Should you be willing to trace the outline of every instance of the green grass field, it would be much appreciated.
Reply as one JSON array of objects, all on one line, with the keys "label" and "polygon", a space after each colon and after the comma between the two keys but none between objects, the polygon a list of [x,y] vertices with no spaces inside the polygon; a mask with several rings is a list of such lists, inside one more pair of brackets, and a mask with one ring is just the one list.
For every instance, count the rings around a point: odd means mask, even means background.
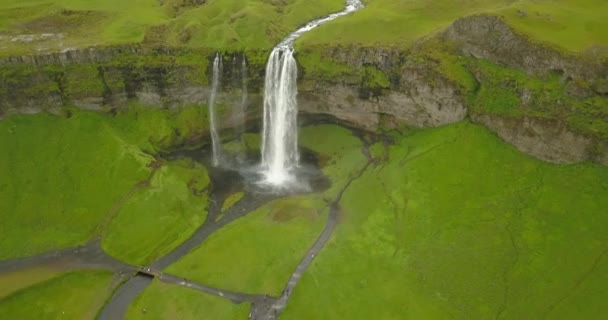
[{"label": "green grass field", "polygon": [[152,158],[122,141],[108,128],[101,115],[82,112],[68,119],[42,114],[31,116],[16,116],[0,121],[0,174],[3,178],[0,182],[0,232],[3,236],[0,246],[0,259],[27,256],[54,249],[83,244],[91,238],[100,222],[118,200],[139,181],[144,180],[150,172],[145,166]]},{"label": "green grass field", "polygon": [[[165,5],[161,6],[159,0],[121,0],[99,1],[73,0],[7,0],[0,3],[0,36],[0,55],[23,54],[39,50],[53,50],[57,51],[67,48],[76,48],[100,45],[113,45],[146,42],[171,46],[180,46],[224,49],[255,48],[270,48],[292,30],[310,20],[341,9],[343,5],[343,0],[295,0],[287,2],[256,0],[210,0],[200,6],[183,6],[184,1],[176,0],[164,1]],[[37,38],[30,42],[16,41],[12,43],[11,38],[20,35],[36,35]],[[39,39],[39,34],[63,34],[61,39]]]},{"label": "green grass field", "polygon": [[167,272],[208,285],[233,291],[279,295],[289,277],[306,251],[312,244],[323,228],[327,215],[326,203],[315,195],[286,198],[274,201],[250,213],[246,216],[224,227],[212,235],[198,248],[185,257],[168,268]]},{"label": "green grass field", "polygon": [[111,294],[112,273],[104,271],[79,271],[65,274],[20,291],[0,300],[0,318],[5,319],[69,319],[76,320],[95,319],[97,311]]},{"label": "green grass field", "polygon": [[422,131],[400,138],[395,146],[390,147],[387,161],[367,172],[348,189],[343,198],[341,222],[333,237],[298,285],[282,318],[291,319],[485,319],[498,317],[502,319],[538,319],[546,316],[552,319],[600,319],[607,309],[602,302],[608,295],[605,271],[608,261],[604,226],[608,219],[605,209],[608,204],[608,169],[593,165],[558,166],[542,163],[520,153],[483,129],[465,122],[442,128]]},{"label": "green grass field", "polygon": [[[75,0],[5,0],[0,7],[0,56],[23,54],[39,51],[54,51],[98,45],[113,45],[145,42],[156,45],[229,50],[234,49],[267,49],[272,47],[283,37],[308,21],[342,9],[344,0],[293,0],[289,1],[237,0],[210,0],[199,6],[186,5],[184,0],[168,0],[161,6],[158,0],[95,1]],[[457,0],[438,0],[434,1],[414,0],[366,0],[366,8],[348,17],[341,18],[304,35],[298,43],[299,47],[326,45],[349,45],[410,47],[417,40],[444,29],[456,19],[469,15],[483,13],[499,15],[519,32],[529,35],[536,40],[549,43],[566,50],[579,52],[591,46],[608,44],[608,35],[602,31],[608,28],[608,3],[602,0]],[[34,41],[11,41],[18,35],[35,35]],[[40,39],[40,35],[45,33],[62,34],[61,38]]]},{"label": "green grass field", "polygon": [[[119,259],[135,265],[146,265],[168,252],[189,238],[192,233],[204,222],[207,214],[207,196],[206,189],[210,181],[205,168],[198,164],[184,160],[179,162],[170,163],[160,168],[151,181],[149,186],[138,190],[117,209],[116,215],[104,231],[104,235],[102,245],[105,251]],[[133,231],[133,225],[137,225],[137,232]]]},{"label": "green grass field", "polygon": [[140,319],[153,320],[177,319],[184,320],[242,320],[247,318],[250,309],[250,305],[245,303],[238,305],[219,297],[212,296],[186,288],[166,284],[158,281],[154,281],[151,286],[146,289],[143,294],[138,297],[130,308],[125,319],[132,320]]},{"label": "green grass field", "polygon": [[[191,230],[204,219],[205,200],[193,196],[187,185],[192,181],[197,182],[190,187],[202,190],[208,183],[205,168],[180,165],[171,165],[162,169],[146,192],[135,193],[135,197],[122,206],[125,197],[148,179],[151,169],[147,166],[155,160],[151,155],[206,128],[206,123],[199,113],[200,108],[186,108],[179,112],[158,110],[142,112],[137,106],[115,116],[73,110],[71,117],[67,118],[45,114],[13,116],[0,121],[0,195],[0,232],[3,236],[0,246],[0,260],[26,256],[85,243],[101,233],[114,216],[117,208],[121,208],[116,223],[110,225],[110,229],[117,232],[109,238],[109,249],[118,256],[127,257],[132,261],[144,261],[153,252],[160,253],[179,242],[186,234],[168,234],[160,222],[169,216],[178,227]],[[149,247],[150,253],[139,252],[144,256],[133,256],[121,232],[125,231],[120,222],[131,223],[137,218],[140,222],[148,221],[146,232],[138,235],[150,239],[160,235],[168,238],[158,239],[157,248]],[[189,213],[182,212],[181,205],[191,206]],[[184,216],[174,217],[169,212],[181,212]],[[155,204],[142,203],[149,196]],[[171,193],[159,193],[154,191],[171,189]],[[157,202],[163,203],[165,207],[156,207]]]},{"label": "green grass field", "polygon": [[34,267],[20,270],[16,270],[11,272],[0,274],[0,283],[3,283],[0,287],[0,300],[19,290],[29,287],[38,283],[43,282],[61,275],[62,271],[61,268],[45,267]]},{"label": "green grass field", "polygon": [[[608,2],[601,0],[525,0],[520,1],[502,0],[437,0],[433,1],[415,0],[365,0],[366,8],[351,15],[334,21],[304,35],[298,42],[299,47],[326,45],[348,45],[409,47],[417,40],[442,30],[458,18],[474,14],[485,13],[503,16],[506,22],[522,33],[529,35],[535,40],[547,42],[570,51],[581,51],[591,46],[608,44],[608,34],[604,31],[608,26]],[[521,16],[520,11],[526,14]]]},{"label": "green grass field", "polygon": [[363,153],[363,144],[361,140],[353,135],[350,130],[334,125],[314,125],[301,128],[299,134],[299,142],[301,146],[309,149],[319,154],[320,158],[320,166],[324,174],[331,182],[330,188],[324,192],[324,200],[329,203],[334,200],[339,192],[350,179],[357,175],[364,166],[367,160]]}]

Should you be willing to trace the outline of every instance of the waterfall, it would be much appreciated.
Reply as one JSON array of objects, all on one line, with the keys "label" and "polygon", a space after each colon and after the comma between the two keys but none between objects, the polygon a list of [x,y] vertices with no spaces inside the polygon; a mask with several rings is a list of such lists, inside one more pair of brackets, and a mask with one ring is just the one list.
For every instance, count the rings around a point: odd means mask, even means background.
[{"label": "waterfall", "polygon": [[210,134],[212,141],[212,164],[215,166],[219,165],[221,156],[221,146],[218,133],[217,132],[217,116],[215,107],[217,91],[221,80],[221,75],[223,66],[222,63],[222,58],[219,53],[216,53],[213,64],[213,74],[211,92],[208,105],[209,111]]},{"label": "waterfall", "polygon": [[292,170],[297,166],[299,158],[297,147],[297,103],[296,99],[297,89],[297,68],[293,53],[293,48],[286,46],[274,48],[267,63],[265,83],[264,102],[262,157],[262,165],[266,182],[275,185],[281,185],[292,178]]},{"label": "waterfall", "polygon": [[240,107],[238,111],[238,115],[237,119],[239,124],[238,127],[237,137],[240,137],[243,142],[243,135],[245,131],[245,115],[247,106],[248,98],[247,76],[248,78],[246,58],[243,54],[240,71],[241,81],[240,86],[241,84],[241,98]]},{"label": "waterfall", "polygon": [[297,102],[297,65],[293,56],[294,52],[293,42],[303,34],[325,23],[363,8],[364,4],[359,0],[347,0],[345,9],[341,11],[320,19],[314,20],[289,35],[278,44],[272,51],[266,66],[262,142],[262,161],[261,165],[264,177],[264,182],[277,186],[281,186],[295,179],[294,170],[298,167],[299,157],[298,150],[297,115],[298,111]]}]

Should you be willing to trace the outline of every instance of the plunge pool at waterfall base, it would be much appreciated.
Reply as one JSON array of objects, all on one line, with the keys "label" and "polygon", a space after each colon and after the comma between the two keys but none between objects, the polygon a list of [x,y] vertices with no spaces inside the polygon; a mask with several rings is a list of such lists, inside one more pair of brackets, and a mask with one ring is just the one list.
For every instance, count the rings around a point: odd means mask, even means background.
[{"label": "plunge pool at waterfall base", "polygon": [[[323,191],[330,187],[330,181],[323,174],[320,168],[320,162],[319,155],[312,151],[305,148],[300,148],[300,163],[289,171],[289,178],[279,185],[267,182],[266,170],[260,164],[260,154],[259,149],[250,149],[245,152],[224,152],[217,166],[213,165],[213,154],[211,144],[205,146],[193,149],[182,149],[171,152],[163,157],[168,160],[174,160],[188,158],[205,165],[211,178],[213,191],[222,199],[237,192],[244,192],[254,194],[280,196]],[[239,141],[224,141],[225,144],[234,143]]]}]

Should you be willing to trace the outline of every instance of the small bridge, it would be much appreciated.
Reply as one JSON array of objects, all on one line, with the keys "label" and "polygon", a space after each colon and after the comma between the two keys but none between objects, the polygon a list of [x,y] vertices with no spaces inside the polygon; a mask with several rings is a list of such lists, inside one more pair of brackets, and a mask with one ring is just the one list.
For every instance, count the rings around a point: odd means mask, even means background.
[{"label": "small bridge", "polygon": [[151,277],[153,278],[158,277],[158,278],[162,277],[163,274],[161,270],[156,269],[149,267],[138,267],[137,269],[137,273],[143,276],[147,277]]}]

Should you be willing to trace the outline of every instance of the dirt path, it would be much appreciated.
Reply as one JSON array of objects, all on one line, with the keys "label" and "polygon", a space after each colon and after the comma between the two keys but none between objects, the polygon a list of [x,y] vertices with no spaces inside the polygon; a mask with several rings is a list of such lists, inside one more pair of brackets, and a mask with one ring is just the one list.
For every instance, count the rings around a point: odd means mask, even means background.
[{"label": "dirt path", "polygon": [[66,270],[81,269],[105,269],[114,271],[125,274],[132,273],[136,270],[136,267],[131,266],[113,258],[104,252],[101,247],[99,239],[97,239],[84,246],[65,249],[42,254],[36,256],[5,261],[0,261],[0,274],[22,270],[35,267],[54,266],[52,267],[60,266]]}]

